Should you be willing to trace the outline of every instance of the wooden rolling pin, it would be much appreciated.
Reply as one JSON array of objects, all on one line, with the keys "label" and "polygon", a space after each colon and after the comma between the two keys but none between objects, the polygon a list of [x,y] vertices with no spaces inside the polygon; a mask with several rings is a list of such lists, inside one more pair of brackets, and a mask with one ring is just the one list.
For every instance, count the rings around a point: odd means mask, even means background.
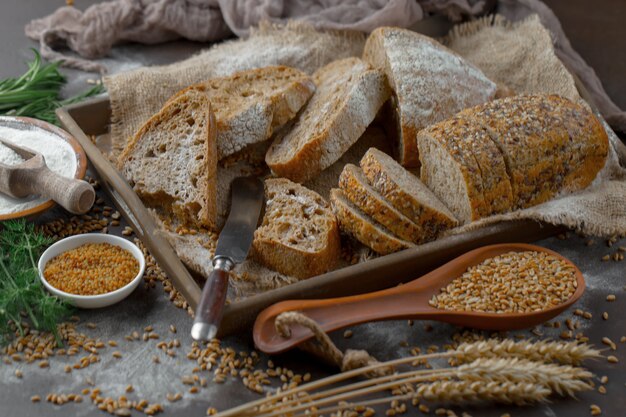
[{"label": "wooden rolling pin", "polygon": [[50,170],[47,166],[43,154],[15,144],[0,137],[0,143],[6,146],[14,151],[26,161],[11,166],[0,163],[0,192],[15,198],[23,198],[29,195],[40,195],[52,199],[70,212],[76,214],[86,213],[93,205],[95,198],[95,192],[92,186],[85,181],[77,179],[64,177]]}]

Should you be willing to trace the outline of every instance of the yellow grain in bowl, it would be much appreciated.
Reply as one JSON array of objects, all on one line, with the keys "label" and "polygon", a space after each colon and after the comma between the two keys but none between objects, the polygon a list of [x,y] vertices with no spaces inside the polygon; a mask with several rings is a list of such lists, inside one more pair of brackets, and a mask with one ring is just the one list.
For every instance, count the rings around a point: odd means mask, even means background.
[{"label": "yellow grain in bowl", "polygon": [[108,293],[123,287],[132,281],[137,275],[139,271],[139,262],[130,252],[120,247],[107,243],[89,243],[62,253],[49,261],[46,265],[43,272],[44,277],[49,284],[57,289],[71,294],[82,295],[95,295]]}]

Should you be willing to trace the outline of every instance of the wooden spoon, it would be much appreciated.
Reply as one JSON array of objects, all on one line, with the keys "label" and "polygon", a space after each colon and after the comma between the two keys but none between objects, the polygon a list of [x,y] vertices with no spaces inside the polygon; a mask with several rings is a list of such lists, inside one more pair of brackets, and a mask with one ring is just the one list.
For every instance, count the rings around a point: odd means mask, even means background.
[{"label": "wooden spoon", "polygon": [[15,198],[23,198],[29,195],[37,194],[52,199],[70,212],[76,214],[86,213],[93,205],[95,198],[95,192],[92,186],[85,181],[77,179],[64,177],[49,169],[42,154],[33,150],[16,144],[0,137],[0,143],[14,151],[23,158],[24,162],[10,166],[0,163],[0,192]]},{"label": "wooden spoon", "polygon": [[[263,352],[272,354],[283,352],[313,337],[311,330],[300,326],[291,326],[291,336],[287,338],[281,336],[275,329],[274,320],[280,313],[288,311],[298,311],[316,321],[324,331],[329,332],[349,326],[372,321],[403,319],[424,319],[440,321],[471,328],[495,330],[511,330],[531,327],[547,321],[564,311],[582,296],[585,286],[583,275],[571,261],[548,249],[534,245],[515,243],[485,246],[468,252],[433,271],[419,278],[402,285],[385,290],[352,296],[337,298],[313,300],[292,300],[280,302],[269,307],[259,314],[254,325],[253,334],[256,346]],[[512,251],[535,251],[548,253],[574,266],[576,273],[577,287],[573,295],[564,303],[538,312],[522,313],[493,313],[453,311],[434,308],[428,304],[429,300],[451,281],[460,276],[470,267],[478,264],[485,260]],[[357,281],[354,288],[358,288]]]}]

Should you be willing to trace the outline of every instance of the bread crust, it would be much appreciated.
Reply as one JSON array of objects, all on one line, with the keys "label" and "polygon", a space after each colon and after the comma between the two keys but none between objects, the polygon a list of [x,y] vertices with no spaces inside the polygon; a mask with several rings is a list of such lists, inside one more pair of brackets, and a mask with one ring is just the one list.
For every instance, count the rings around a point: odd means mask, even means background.
[{"label": "bread crust", "polygon": [[341,230],[350,235],[379,254],[384,255],[395,252],[415,246],[411,243],[400,239],[393,235],[377,224],[371,219],[366,218],[363,214],[358,212],[358,208],[352,205],[340,189],[331,189],[330,199],[331,205],[339,223]]}]

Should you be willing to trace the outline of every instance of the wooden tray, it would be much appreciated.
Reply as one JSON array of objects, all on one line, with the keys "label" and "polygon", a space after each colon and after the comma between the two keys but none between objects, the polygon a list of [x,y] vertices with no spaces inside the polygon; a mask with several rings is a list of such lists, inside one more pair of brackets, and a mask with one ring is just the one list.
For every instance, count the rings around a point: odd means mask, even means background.
[{"label": "wooden tray", "polygon": [[[530,242],[559,233],[564,228],[531,221],[504,222],[460,235],[445,238],[413,248],[334,271],[232,303],[226,307],[220,333],[224,335],[250,328],[259,312],[272,304],[282,300],[291,299],[323,298],[349,295],[383,289],[409,281],[437,267],[462,253],[487,244],[519,242]],[[169,243],[157,232],[157,227],[143,204],[121,175],[86,135],[99,135],[107,133],[111,114],[108,97],[94,99],[56,110],[62,124],[81,144],[100,178],[102,186],[112,199],[121,213],[189,304],[195,309],[201,293],[201,288],[177,256]]]}]

